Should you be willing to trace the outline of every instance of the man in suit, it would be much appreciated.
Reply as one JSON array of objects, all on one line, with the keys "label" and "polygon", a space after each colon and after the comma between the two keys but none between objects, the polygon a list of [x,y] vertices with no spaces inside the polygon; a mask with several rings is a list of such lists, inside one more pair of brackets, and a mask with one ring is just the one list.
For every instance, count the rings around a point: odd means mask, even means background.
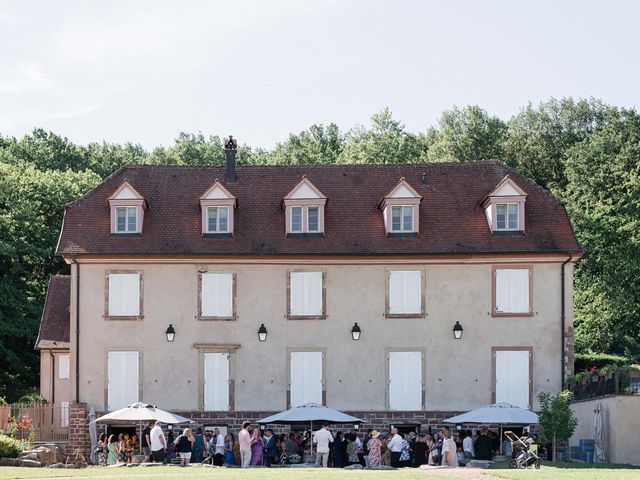
[{"label": "man in suit", "polygon": [[267,467],[271,467],[272,463],[277,462],[277,455],[276,438],[273,433],[273,429],[267,429],[265,433],[266,437],[266,442],[263,448],[264,456],[264,460]]}]

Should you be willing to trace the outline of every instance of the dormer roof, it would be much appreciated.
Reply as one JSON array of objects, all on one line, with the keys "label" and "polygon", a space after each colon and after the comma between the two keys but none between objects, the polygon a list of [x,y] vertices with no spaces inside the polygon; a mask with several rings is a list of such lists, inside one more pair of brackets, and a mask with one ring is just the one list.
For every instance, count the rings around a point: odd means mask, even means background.
[{"label": "dormer roof", "polygon": [[414,189],[411,186],[403,176],[396,185],[384,198],[417,198],[422,199],[422,196]]},{"label": "dormer roof", "polygon": [[284,198],[285,200],[300,199],[313,199],[326,200],[327,197],[306,178],[304,175],[302,179]]},{"label": "dormer roof", "polygon": [[509,175],[506,175],[489,194],[486,195],[485,200],[490,197],[507,196],[525,196],[529,195],[521,189],[510,177]]},{"label": "dormer roof", "polygon": [[107,200],[144,200],[144,199],[135,188],[134,189],[126,179],[120,186]]},{"label": "dormer roof", "polygon": [[216,178],[214,183],[200,198],[200,200],[235,200],[235,196],[234,196],[224,187],[220,181]]}]

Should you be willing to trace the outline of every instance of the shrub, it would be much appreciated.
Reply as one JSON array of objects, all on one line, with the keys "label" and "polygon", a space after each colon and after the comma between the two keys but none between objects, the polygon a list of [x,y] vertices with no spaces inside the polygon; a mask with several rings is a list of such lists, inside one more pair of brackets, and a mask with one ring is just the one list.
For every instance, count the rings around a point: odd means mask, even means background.
[{"label": "shrub", "polygon": [[15,458],[27,447],[26,442],[20,441],[12,438],[6,435],[0,434],[0,458],[5,457],[11,458]]},{"label": "shrub", "polygon": [[8,405],[7,401],[6,401],[5,397],[0,396],[0,406],[4,406]]},{"label": "shrub", "polygon": [[35,403],[46,403],[46,400],[41,394],[37,393],[30,393],[23,396],[19,399],[17,403],[21,404],[28,405]]},{"label": "shrub", "polygon": [[603,354],[576,354],[574,361],[574,370],[576,373],[582,371],[589,370],[594,367],[601,368],[611,364],[619,367],[630,363],[630,359],[623,356]]}]

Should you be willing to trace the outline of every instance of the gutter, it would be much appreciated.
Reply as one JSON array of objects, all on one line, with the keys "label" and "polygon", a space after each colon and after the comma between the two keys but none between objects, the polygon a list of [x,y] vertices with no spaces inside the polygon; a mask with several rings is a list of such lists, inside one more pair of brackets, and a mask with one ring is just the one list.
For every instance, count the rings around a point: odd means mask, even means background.
[{"label": "gutter", "polygon": [[79,369],[80,365],[79,356],[80,344],[79,313],[80,303],[79,299],[80,287],[80,265],[77,261],[74,254],[71,258],[71,262],[76,265],[76,279],[75,283],[76,289],[75,297],[76,303],[75,310],[76,340],[75,363],[75,402],[79,404],[79,386],[80,376]]},{"label": "gutter", "polygon": [[565,386],[565,326],[566,322],[565,295],[565,268],[566,264],[570,262],[573,258],[573,253],[570,253],[570,257],[561,264],[561,378],[561,385],[563,390]]}]

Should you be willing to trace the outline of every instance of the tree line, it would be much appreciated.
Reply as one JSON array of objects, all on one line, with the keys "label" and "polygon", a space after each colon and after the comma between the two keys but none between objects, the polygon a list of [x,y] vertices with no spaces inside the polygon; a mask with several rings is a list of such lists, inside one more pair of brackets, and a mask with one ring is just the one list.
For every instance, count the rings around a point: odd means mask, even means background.
[{"label": "tree line", "polygon": [[[640,361],[640,114],[634,109],[611,106],[598,99],[551,99],[536,105],[528,104],[506,121],[491,115],[477,105],[443,111],[437,123],[421,132],[411,132],[386,109],[372,116],[370,124],[343,131],[335,124],[317,124],[290,136],[269,151],[243,144],[238,148],[238,163],[244,165],[462,162],[498,158],[543,186],[565,202],[577,235],[586,252],[575,272],[575,306],[576,345],[578,352],[619,354]],[[158,147],[148,151],[138,144],[94,143],[80,146],[54,133],[37,129],[20,139],[0,135],[0,357],[6,359],[0,373],[0,396],[13,401],[38,386],[38,357],[33,347],[38,331],[49,274],[69,272],[61,258],[54,256],[65,204],[81,196],[124,164],[224,165],[223,138],[181,132],[170,147]]]}]

